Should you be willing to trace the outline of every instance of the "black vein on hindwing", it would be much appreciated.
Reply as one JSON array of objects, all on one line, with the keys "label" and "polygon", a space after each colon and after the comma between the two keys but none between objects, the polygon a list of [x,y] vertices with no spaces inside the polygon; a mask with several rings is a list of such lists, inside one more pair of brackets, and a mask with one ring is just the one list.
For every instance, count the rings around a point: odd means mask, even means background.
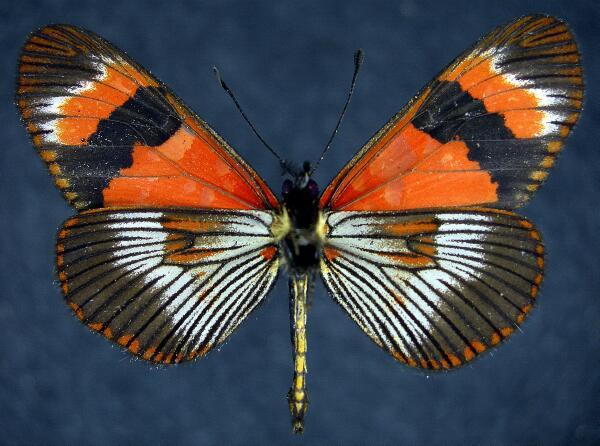
[{"label": "black vein on hindwing", "polygon": [[[394,330],[403,341],[406,347],[406,351],[413,350],[407,346],[412,346],[420,353],[416,355],[412,352],[410,353],[416,357],[427,357],[422,344],[416,337],[416,335],[411,328],[409,328],[403,318],[398,315],[383,296],[380,295],[378,291],[369,286],[367,282],[362,279],[362,277],[343,265],[339,262],[329,262],[333,269],[338,269],[338,274],[342,275],[345,279],[355,287],[360,288],[365,292],[365,290],[372,290],[380,299],[373,299],[367,291],[364,295],[364,300],[370,301],[372,305],[378,309],[384,318],[377,324],[380,329],[384,330],[386,334],[385,338],[389,340],[391,344],[397,347],[401,350],[401,346],[397,344],[388,328],[395,326],[389,317],[388,312],[383,308],[384,304],[388,311],[396,316],[396,321],[400,324],[411,340],[410,344],[406,342],[403,335],[395,327]],[[368,271],[367,273],[373,280],[374,278]],[[362,286],[357,285],[358,280],[362,283]],[[346,273],[340,271],[345,269]],[[378,320],[378,317],[373,314]]]},{"label": "black vein on hindwing", "polygon": [[[172,325],[167,333],[156,347],[156,351],[155,355],[161,352],[174,352],[174,349],[166,347],[171,343],[178,343],[179,340],[187,338],[187,333],[181,336],[177,334],[180,326],[182,326],[193,313],[198,306],[202,303],[204,299],[200,299],[196,296],[197,302],[188,311],[176,324]],[[256,258],[257,262],[252,263],[236,275],[227,279],[223,288],[224,290],[237,280],[244,276],[249,275],[249,271],[259,270],[261,267],[260,259]],[[212,299],[202,312],[197,316],[193,322],[188,324],[187,332],[196,327],[196,323],[214,304],[214,299]],[[204,296],[208,297],[216,286],[222,284],[222,283],[215,283],[204,292]],[[241,279],[240,283],[236,289],[245,284]],[[230,267],[234,265],[226,265]],[[223,299],[224,303],[227,299]]]},{"label": "black vein on hindwing", "polygon": [[[380,294],[376,287],[370,287],[383,303],[384,301],[388,309],[397,316],[397,319],[406,330],[407,328],[404,323],[404,320],[399,311],[394,310],[400,310],[410,318],[411,322],[419,328],[420,337],[424,336],[439,353],[440,357],[445,355],[443,350],[431,332],[425,328],[416,316],[406,307],[399,306],[395,309],[394,304],[390,304],[384,296]],[[366,268],[355,261],[352,261],[349,257],[353,254],[347,253],[344,259],[350,266],[359,270],[366,274],[384,290],[392,300],[395,300],[394,296],[394,292],[398,293],[404,299],[411,302],[415,309],[418,309],[422,316],[427,319],[432,326],[436,326],[431,319],[413,299],[397,287],[394,281],[390,280],[385,272],[378,268],[381,272],[395,289],[394,291],[390,290],[381,280],[374,275]],[[422,358],[435,357],[430,354]],[[361,274],[355,274],[357,277]],[[450,345],[454,344],[448,341]],[[425,344],[422,341],[421,345]]]}]

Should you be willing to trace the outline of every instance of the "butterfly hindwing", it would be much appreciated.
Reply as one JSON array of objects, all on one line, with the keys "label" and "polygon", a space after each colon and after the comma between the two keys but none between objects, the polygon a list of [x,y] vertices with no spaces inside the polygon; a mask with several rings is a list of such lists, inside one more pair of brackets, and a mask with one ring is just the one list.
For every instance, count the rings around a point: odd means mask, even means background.
[{"label": "butterfly hindwing", "polygon": [[222,343],[237,326],[263,299],[275,281],[279,267],[278,250],[270,230],[273,218],[269,211],[212,211],[160,209],[101,209],[84,212],[68,220],[59,232],[57,246],[57,261],[62,289],[68,304],[84,324],[142,358],[153,362],[172,363],[193,359]]},{"label": "butterfly hindwing", "polygon": [[36,147],[69,203],[79,210],[119,206],[166,207],[170,206],[239,209],[271,209],[277,207],[277,200],[262,180],[214,131],[179,100],[168,88],[122,52],[94,33],[70,25],[49,25],[32,34],[24,45],[20,58],[16,100],[23,119]]},{"label": "butterfly hindwing", "polygon": [[448,66],[401,111],[389,121],[345,167],[323,193],[320,203],[322,208],[334,210],[381,211],[480,205],[513,210],[524,204],[543,182],[581,110],[583,95],[582,71],[577,46],[566,24],[550,16],[534,15],[522,17],[491,32]]},{"label": "butterfly hindwing", "polygon": [[543,263],[543,247],[538,233],[528,221],[512,213],[490,209],[461,209],[398,213],[332,212],[326,215],[328,233],[322,255],[321,268],[322,276],[331,295],[374,342],[392,354],[395,358],[412,366],[429,369],[450,368],[464,364],[509,336],[524,319],[534,303],[542,279]]}]

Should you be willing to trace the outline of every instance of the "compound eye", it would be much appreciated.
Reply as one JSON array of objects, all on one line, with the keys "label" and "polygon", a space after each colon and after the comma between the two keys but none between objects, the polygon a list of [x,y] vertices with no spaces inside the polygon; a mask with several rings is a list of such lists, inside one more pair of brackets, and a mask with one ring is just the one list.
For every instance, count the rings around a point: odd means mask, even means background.
[{"label": "compound eye", "polygon": [[314,180],[309,180],[306,187],[309,191],[311,195],[313,198],[317,198],[319,194],[319,188],[317,184]]},{"label": "compound eye", "polygon": [[285,196],[286,196],[292,191],[293,185],[292,181],[288,179],[287,179],[283,182],[282,189],[282,195]]}]

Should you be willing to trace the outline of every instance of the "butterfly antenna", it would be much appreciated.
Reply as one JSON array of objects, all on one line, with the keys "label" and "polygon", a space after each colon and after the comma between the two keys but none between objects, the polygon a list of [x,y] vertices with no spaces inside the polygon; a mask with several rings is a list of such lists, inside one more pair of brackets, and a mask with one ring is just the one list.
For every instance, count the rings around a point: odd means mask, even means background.
[{"label": "butterfly antenna", "polygon": [[217,67],[213,66],[213,71],[219,83],[224,90],[230,97],[233,101],[237,109],[250,127],[254,133],[262,143],[278,160],[283,170],[293,176],[294,174],[291,170],[286,162],[262,137],[258,132],[245,113],[239,103],[235,96],[231,90],[222,78],[219,71]]},{"label": "butterfly antenna", "polygon": [[346,101],[343,108],[336,125],[325,147],[322,152],[320,157],[310,172],[311,177],[314,172],[315,172],[331,145],[333,140],[337,133],[339,128],[347,109],[354,91],[355,86],[358,74],[359,71],[364,59],[364,54],[362,50],[358,49],[354,55],[354,71],[351,83]]}]

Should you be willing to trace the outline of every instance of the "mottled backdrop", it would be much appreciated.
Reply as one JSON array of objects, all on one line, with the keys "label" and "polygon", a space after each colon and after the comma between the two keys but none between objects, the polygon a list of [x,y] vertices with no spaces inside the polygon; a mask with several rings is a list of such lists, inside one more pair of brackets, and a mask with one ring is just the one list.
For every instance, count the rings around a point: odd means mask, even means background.
[{"label": "mottled backdrop", "polygon": [[[15,444],[536,444],[600,444],[600,333],[599,152],[599,10],[595,1],[373,1],[302,2],[280,1],[101,2],[60,0],[4,2],[0,6],[0,48],[2,52],[0,100],[1,143],[0,180],[0,443]],[[220,350],[193,364],[159,368],[137,361],[80,325],[63,303],[55,278],[54,235],[61,222],[72,213],[60,196],[19,122],[13,100],[17,54],[28,32],[47,23],[64,22],[94,30],[130,54],[170,86],[246,158],[278,193],[281,179],[277,165],[251,133],[214,79],[210,67],[217,65],[266,139],[290,160],[316,159],[338,116],[352,71],[352,53],[360,46],[366,55],[353,103],[331,153],[316,177],[323,186],[366,140],[452,58],[493,27],[528,12],[548,12],[568,20],[579,40],[587,83],[586,105],[580,122],[546,185],[522,212],[537,223],[547,246],[547,274],[537,310],[504,347],[461,370],[429,376],[401,366],[374,345],[319,287],[309,319],[309,387],[312,401],[304,437],[292,437],[285,397],[292,376],[286,287],[283,279],[265,303]]]}]

